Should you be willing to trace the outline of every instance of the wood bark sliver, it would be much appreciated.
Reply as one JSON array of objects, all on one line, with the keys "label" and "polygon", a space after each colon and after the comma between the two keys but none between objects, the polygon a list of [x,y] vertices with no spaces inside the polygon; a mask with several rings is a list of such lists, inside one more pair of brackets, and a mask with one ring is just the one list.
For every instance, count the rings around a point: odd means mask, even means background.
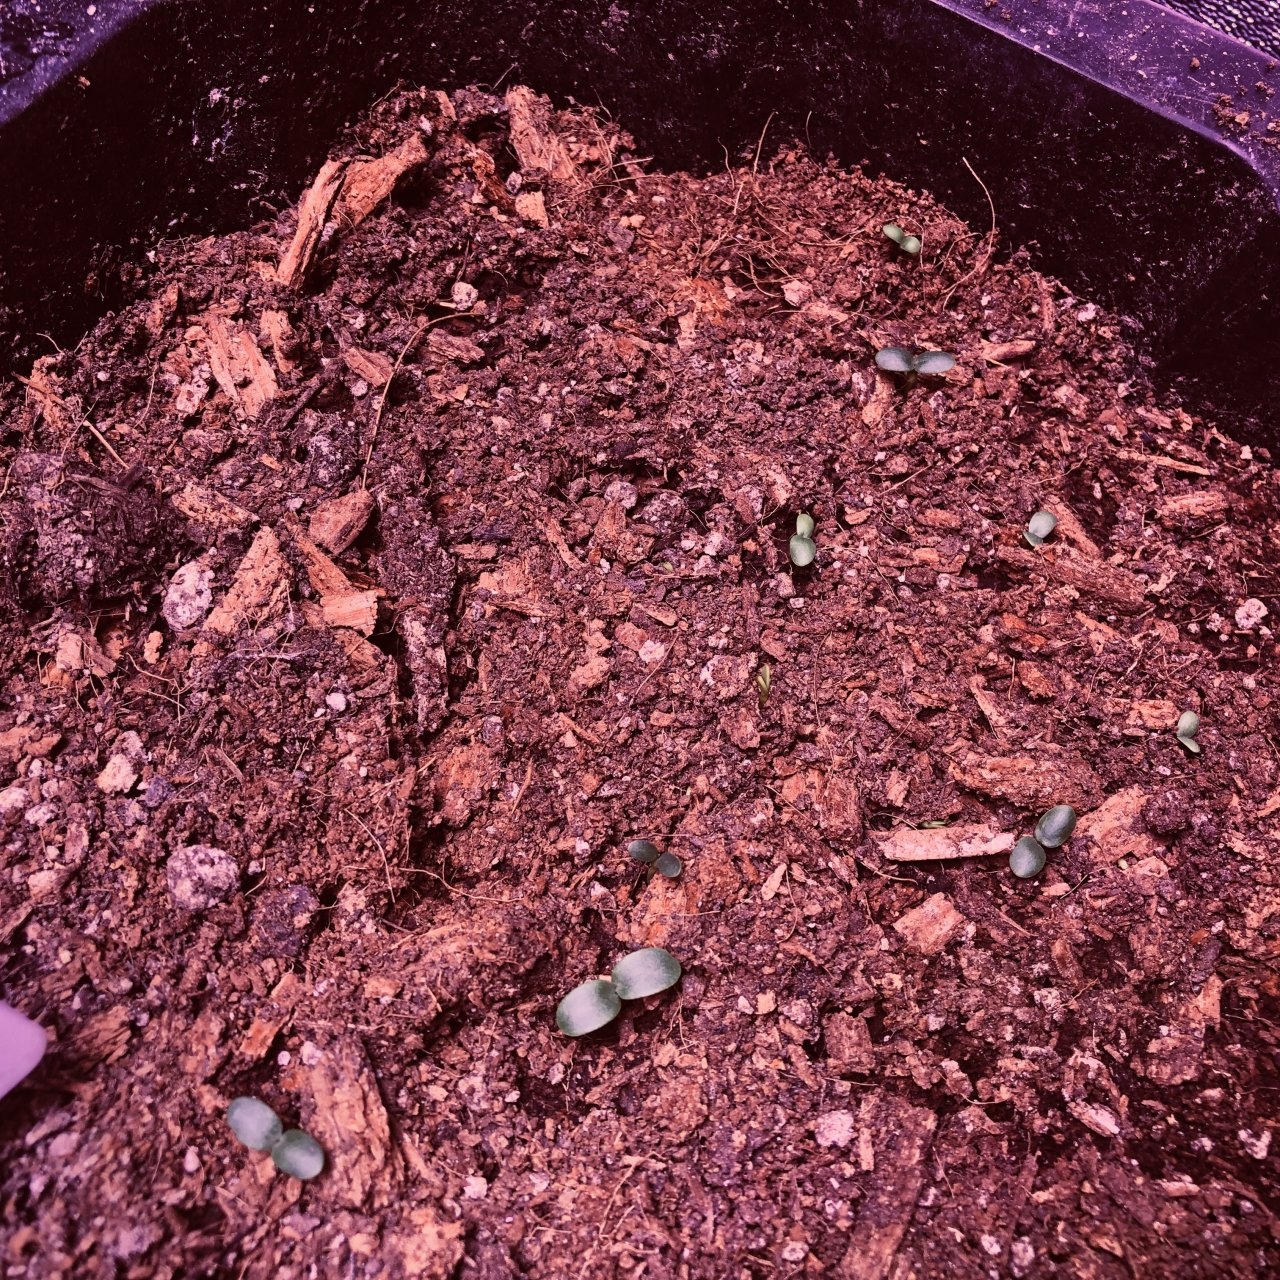
[{"label": "wood bark sliver", "polygon": [[372,633],[376,625],[378,600],[383,593],[378,588],[362,589],[355,586],[342,571],[301,529],[296,523],[291,521],[288,526],[289,533],[302,559],[310,584],[320,597],[323,620],[331,627],[351,629],[366,637]]},{"label": "wood bark sliver", "polygon": [[1088,560],[1100,562],[1104,559],[1102,551],[1089,535],[1071,507],[1060,497],[1054,496],[1045,503],[1046,508],[1056,516],[1058,523],[1055,531],[1057,539],[1067,542]]},{"label": "wood bark sliver", "polygon": [[376,500],[368,490],[358,489],[325,501],[319,504],[309,520],[308,533],[313,541],[333,554],[341,554],[360,536],[376,507]]},{"label": "wood bark sliver", "polygon": [[1122,569],[1104,562],[1089,561],[1064,554],[1061,549],[1033,552],[1011,547],[997,549],[997,560],[1002,567],[1017,571],[1038,573],[1062,585],[1068,586],[1111,605],[1124,612],[1139,612],[1145,605],[1145,586],[1137,577]]},{"label": "wood bark sliver", "polygon": [[301,287],[311,266],[325,226],[341,190],[348,161],[344,160],[329,160],[322,167],[300,203],[298,224],[294,237],[277,270],[277,277],[280,283],[291,288]]},{"label": "wood bark sliver", "polygon": [[239,566],[223,599],[206,618],[202,630],[204,636],[229,636],[235,633],[244,622],[261,622],[283,598],[288,582],[288,566],[282,554],[277,536],[271,529],[265,528],[259,531]]},{"label": "wood bark sliver", "polygon": [[923,829],[900,828],[883,837],[876,837],[880,851],[888,860],[904,862],[963,859],[1007,853],[1014,846],[1015,838],[1011,832],[998,830],[985,824],[965,824],[948,827]]},{"label": "wood bark sliver", "polygon": [[540,171],[557,180],[571,181],[577,176],[577,169],[564,144],[550,124],[550,101],[535,94],[526,86],[516,85],[508,91],[505,98],[508,109],[510,139],[523,172]]},{"label": "wood bark sliver", "polygon": [[427,162],[429,154],[421,135],[415,133],[394,150],[378,158],[353,160],[348,163],[334,211],[334,215],[342,225],[355,227],[364,221],[392,192],[402,176]]},{"label": "wood bark sliver", "polygon": [[981,353],[984,360],[990,363],[1005,363],[1011,360],[1023,358],[1033,353],[1037,344],[1033,339],[1019,339],[1006,342],[981,342]]},{"label": "wood bark sliver", "polygon": [[366,350],[357,346],[346,348],[342,355],[343,362],[351,372],[375,388],[380,388],[391,379],[394,369],[392,362],[383,354]]},{"label": "wood bark sliver", "polygon": [[269,341],[276,364],[281,372],[287,374],[291,373],[297,368],[297,363],[289,354],[289,346],[294,342],[296,335],[286,312],[276,309],[265,309],[262,314],[260,324],[260,334]]},{"label": "wood bark sliver", "polygon": [[925,1176],[925,1156],[931,1144],[938,1118],[926,1108],[915,1107],[887,1093],[875,1092],[864,1100],[858,1112],[859,1148],[869,1156],[862,1161],[871,1175],[846,1253],[832,1273],[841,1280],[887,1280],[898,1249],[913,1216]]},{"label": "wood bark sliver", "polygon": [[258,517],[204,485],[189,482],[172,500],[173,506],[186,518],[211,531],[238,530],[247,529]]},{"label": "wood bark sliver", "polygon": [[208,313],[201,320],[207,340],[210,368],[219,386],[237,408],[249,419],[257,419],[265,406],[280,393],[273,370],[260,351],[254,338],[247,330],[214,313]]},{"label": "wood bark sliver", "polygon": [[25,383],[28,403],[38,409],[51,429],[60,434],[69,434],[74,432],[82,415],[78,403],[72,403],[62,397],[59,377],[50,369],[56,357],[45,356],[37,359],[33,364],[30,377]]}]

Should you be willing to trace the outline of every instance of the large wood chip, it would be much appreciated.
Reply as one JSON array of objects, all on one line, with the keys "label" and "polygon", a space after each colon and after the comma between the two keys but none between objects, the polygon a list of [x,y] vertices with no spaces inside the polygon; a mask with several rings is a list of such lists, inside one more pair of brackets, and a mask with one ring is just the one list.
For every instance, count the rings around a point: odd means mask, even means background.
[{"label": "large wood chip", "polygon": [[390,359],[381,353],[368,351],[357,346],[346,348],[342,355],[343,361],[354,374],[376,388],[380,388],[391,379],[393,372],[393,365]]},{"label": "large wood chip", "polygon": [[434,329],[427,337],[426,346],[430,352],[462,365],[478,364],[484,361],[485,355],[483,348],[465,338],[443,333]]},{"label": "large wood chip", "polygon": [[355,590],[322,596],[322,615],[326,624],[335,628],[349,628],[364,636],[371,635],[376,627],[378,600],[381,593],[375,589],[359,591]]},{"label": "large wood chip", "polygon": [[368,490],[358,489],[319,504],[310,519],[308,531],[313,541],[334,554],[340,554],[353,544],[365,527],[376,506],[376,501]]},{"label": "large wood chip", "polygon": [[68,433],[74,431],[82,417],[78,401],[64,398],[62,394],[61,382],[51,367],[57,357],[44,355],[34,362],[30,377],[26,382],[27,402],[37,408],[51,429],[58,433]]},{"label": "large wood chip", "polygon": [[356,226],[366,219],[391,193],[402,176],[426,163],[430,155],[420,134],[415,133],[393,151],[377,158],[353,160],[348,165],[340,194],[334,210],[335,215],[344,225]]},{"label": "large wood chip", "polygon": [[997,342],[982,341],[980,345],[983,359],[992,363],[1002,363],[1029,355],[1036,349],[1036,341],[1032,339],[1019,339],[1005,342]]},{"label": "large wood chip", "polygon": [[395,1198],[402,1173],[402,1165],[392,1142],[389,1120],[369,1058],[357,1038],[349,1037],[337,1040],[324,1049],[308,1073],[312,1102],[306,1126],[326,1152],[329,1165],[325,1180],[327,1194],[351,1208],[380,1207]]},{"label": "large wood chip", "polygon": [[282,599],[288,583],[288,567],[275,534],[269,527],[259,531],[234,576],[231,584],[222,601],[209,614],[202,629],[204,635],[227,636],[234,634],[244,622],[258,623],[267,617]]},{"label": "large wood chip", "polygon": [[910,947],[925,956],[931,956],[943,950],[968,922],[944,893],[935,893],[918,906],[907,912],[892,925],[894,929]]},{"label": "large wood chip", "polygon": [[571,182],[578,173],[565,145],[551,125],[551,106],[549,100],[539,96],[526,86],[516,85],[505,94],[509,117],[510,140],[523,172],[541,171],[558,180]]},{"label": "large wood chip", "polygon": [[342,596],[352,592],[356,589],[344,572],[307,536],[295,522],[290,521],[287,527],[290,535],[301,556],[311,587],[323,598],[332,595]]},{"label": "large wood chip", "polygon": [[304,195],[299,208],[298,226],[292,241],[281,261],[277,273],[278,281],[287,287],[298,288],[304,283],[319,245],[323,231],[342,188],[347,164],[347,160],[329,160],[321,168],[312,185]]},{"label": "large wood chip", "polygon": [[1082,816],[1073,835],[1073,845],[1086,849],[1092,862],[1097,865],[1117,862],[1121,857],[1141,860],[1154,855],[1162,846],[1146,829],[1142,814],[1150,793],[1138,785],[1121,790],[1109,797],[1093,811]]},{"label": "large wood chip", "polygon": [[1101,793],[1100,780],[1082,757],[1048,745],[1038,749],[1035,755],[992,758],[970,750],[951,762],[950,772],[953,779],[967,789],[994,799],[1007,800],[1023,808],[1048,807],[1057,803],[1071,804],[1078,809],[1089,807]]},{"label": "large wood chip", "polygon": [[1002,566],[1011,570],[1036,573],[1112,605],[1124,612],[1136,612],[1143,608],[1145,599],[1145,586],[1135,575],[1102,561],[1096,562],[1066,554],[1062,548],[1045,548],[1037,553],[1009,546],[997,549],[997,559]]},{"label": "large wood chip", "polygon": [[1167,524],[1175,524],[1197,520],[1215,519],[1225,516],[1230,507],[1226,493],[1216,488],[1170,497],[1162,500],[1156,507],[1158,519]]},{"label": "large wood chip", "polygon": [[1045,507],[1057,517],[1058,523],[1055,533],[1058,540],[1068,543],[1089,561],[1102,561],[1103,557],[1102,551],[1090,537],[1072,508],[1062,498],[1054,496],[1045,503]]},{"label": "large wood chip", "polygon": [[173,505],[183,516],[211,531],[242,530],[247,528],[258,519],[253,513],[237,505],[206,486],[190,483],[172,499]]},{"label": "large wood chip", "polygon": [[925,1108],[915,1107],[889,1094],[877,1092],[866,1097],[858,1112],[859,1150],[868,1152],[862,1163],[871,1173],[846,1253],[833,1272],[841,1280],[887,1280],[898,1249],[913,1216],[926,1173],[925,1158],[938,1121],[934,1113]]},{"label": "large wood chip", "polygon": [[253,336],[243,327],[229,323],[225,318],[214,313],[208,313],[201,320],[207,338],[210,368],[219,386],[237,408],[248,418],[256,419],[267,404],[280,393],[273,370],[259,349]]},{"label": "large wood chip", "polygon": [[549,219],[543,193],[535,191],[517,193],[514,201],[516,213],[524,220],[535,225],[543,227],[549,226]]},{"label": "large wood chip", "polygon": [[289,348],[296,338],[296,334],[286,312],[276,309],[263,310],[260,323],[260,334],[269,341],[277,366],[282,373],[292,373],[297,366],[297,362],[289,355]]},{"label": "large wood chip", "polygon": [[905,827],[876,838],[883,856],[893,861],[908,862],[944,860],[989,856],[1008,852],[1016,841],[1013,833],[999,830],[985,824],[969,824],[948,827],[917,830]]}]

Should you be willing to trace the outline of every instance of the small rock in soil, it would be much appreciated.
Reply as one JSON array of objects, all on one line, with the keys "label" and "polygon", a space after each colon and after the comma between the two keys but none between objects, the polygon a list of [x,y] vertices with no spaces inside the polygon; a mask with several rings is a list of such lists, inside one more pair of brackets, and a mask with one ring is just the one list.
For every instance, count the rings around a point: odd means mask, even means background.
[{"label": "small rock in soil", "polygon": [[239,880],[239,871],[235,859],[217,847],[205,845],[192,845],[178,848],[170,858],[166,868],[167,883],[174,901],[183,909],[193,912],[205,910],[225,900],[235,889]]},{"label": "small rock in soil", "polygon": [[162,614],[169,625],[177,632],[193,629],[201,624],[212,606],[212,586],[214,573],[202,557],[180,567],[171,578],[162,606]]}]

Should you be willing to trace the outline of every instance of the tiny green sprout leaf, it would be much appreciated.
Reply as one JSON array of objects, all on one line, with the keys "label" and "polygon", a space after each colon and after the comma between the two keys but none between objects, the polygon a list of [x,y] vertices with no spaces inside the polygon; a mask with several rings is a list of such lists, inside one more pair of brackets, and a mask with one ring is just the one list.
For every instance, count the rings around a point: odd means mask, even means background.
[{"label": "tiny green sprout leaf", "polygon": [[675,879],[680,875],[683,868],[682,860],[676,855],[668,852],[661,855],[654,864],[654,869],[660,874],[669,879]]},{"label": "tiny green sprout leaf", "polygon": [[920,829],[939,829],[949,826],[949,822],[945,820],[928,820],[920,824]]},{"label": "tiny green sprout leaf", "polygon": [[1041,816],[1035,830],[1035,839],[1047,849],[1058,849],[1069,840],[1075,828],[1077,820],[1076,810],[1070,805],[1061,804],[1053,807]]},{"label": "tiny green sprout leaf", "polygon": [[618,961],[612,972],[612,984],[618,997],[625,1000],[639,999],[667,990],[679,980],[682,971],[680,962],[663,948],[651,947],[634,951]]},{"label": "tiny green sprout leaf", "polygon": [[229,1104],[226,1115],[228,1125],[237,1139],[246,1146],[256,1151],[270,1151],[284,1133],[282,1123],[275,1111],[265,1103],[254,1097],[242,1096],[236,1098]]},{"label": "tiny green sprout leaf", "polygon": [[284,1132],[271,1150],[271,1157],[277,1168],[289,1176],[305,1181],[315,1178],[324,1168],[325,1156],[320,1144],[309,1134],[301,1130],[293,1129]]},{"label": "tiny green sprout leaf", "polygon": [[1053,533],[1058,523],[1057,517],[1050,512],[1042,510],[1035,513],[1029,521],[1023,536],[1025,541],[1034,548],[1043,544]]},{"label": "tiny green sprout leaf", "polygon": [[875,363],[880,369],[892,373],[909,373],[914,371],[913,354],[910,349],[902,347],[886,347],[876,352]]},{"label": "tiny green sprout leaf", "polygon": [[561,1033],[571,1037],[580,1037],[595,1031],[611,1022],[620,1012],[621,1002],[613,983],[607,980],[598,979],[585,982],[576,987],[561,1000],[556,1011],[556,1021]]},{"label": "tiny green sprout leaf", "polygon": [[810,538],[798,533],[790,539],[789,548],[790,561],[798,568],[804,568],[811,564],[816,556],[816,546]]},{"label": "tiny green sprout leaf", "polygon": [[1016,877],[1030,879],[1038,875],[1046,865],[1046,851],[1038,841],[1030,837],[1022,837],[1016,843],[1009,857],[1009,868]]},{"label": "tiny green sprout leaf", "polygon": [[956,362],[954,356],[949,353],[940,351],[924,351],[914,356],[912,366],[917,374],[924,375],[936,375],[944,373],[954,367]]},{"label": "tiny green sprout leaf", "polygon": [[895,224],[891,223],[883,225],[883,232],[885,236],[897,245],[902,246],[904,241],[907,237],[902,228]]},{"label": "tiny green sprout leaf", "polygon": [[647,840],[632,840],[628,846],[628,853],[636,861],[649,865],[654,863],[660,858],[660,850],[651,842]]},{"label": "tiny green sprout leaf", "polygon": [[1193,754],[1198,754],[1202,751],[1196,737],[1200,724],[1200,717],[1193,711],[1186,711],[1180,718],[1177,725],[1176,736],[1179,742]]},{"label": "tiny green sprout leaf", "polygon": [[764,707],[768,699],[771,688],[771,665],[764,662],[757,673],[756,680],[760,708]]},{"label": "tiny green sprout leaf", "polygon": [[796,534],[807,538],[811,538],[813,534],[815,526],[814,521],[811,515],[807,513],[801,513],[797,515],[795,530]]},{"label": "tiny green sprout leaf", "polygon": [[920,238],[914,235],[906,235],[900,243],[902,250],[911,255],[915,255],[919,253],[922,246],[922,242]]}]

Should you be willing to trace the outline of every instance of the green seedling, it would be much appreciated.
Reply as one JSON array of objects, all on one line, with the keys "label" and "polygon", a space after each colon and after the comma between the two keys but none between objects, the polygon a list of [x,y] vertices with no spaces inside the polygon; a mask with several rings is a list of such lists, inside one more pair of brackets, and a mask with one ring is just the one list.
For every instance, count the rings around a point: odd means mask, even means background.
[{"label": "green seedling", "polygon": [[883,226],[883,234],[904,252],[912,256],[918,255],[922,247],[922,242],[919,237],[905,232],[902,228],[895,224],[890,223]]},{"label": "green seedling", "polygon": [[1065,844],[1071,837],[1076,825],[1077,819],[1076,811],[1069,805],[1061,804],[1053,807],[1041,816],[1034,833],[1036,841],[1046,849],[1056,849]]},{"label": "green seedling", "polygon": [[632,840],[628,846],[628,853],[635,860],[647,865],[654,865],[659,859],[662,853],[653,843],[647,840]]},{"label": "green seedling", "polygon": [[799,568],[804,568],[812,564],[816,556],[816,546],[813,540],[814,522],[812,516],[806,513],[802,513],[797,516],[795,534],[791,537],[789,545],[789,554],[792,564]]},{"label": "green seedling", "polygon": [[289,1176],[305,1181],[315,1178],[324,1168],[325,1156],[320,1144],[309,1134],[301,1130],[286,1130],[272,1149],[271,1156],[276,1167]]},{"label": "green seedling", "polygon": [[610,980],[597,979],[585,982],[571,990],[560,1002],[556,1011],[556,1023],[562,1033],[570,1037],[580,1037],[600,1029],[612,1021],[621,1010],[621,999]]},{"label": "green seedling", "polygon": [[1009,865],[1012,872],[1016,877],[1029,879],[1039,875],[1046,865],[1046,852],[1040,843],[1032,837],[1022,837],[1016,843],[1009,857]]},{"label": "green seedling", "polygon": [[1023,535],[1024,540],[1031,548],[1037,548],[1050,538],[1057,526],[1058,522],[1057,517],[1050,512],[1041,509],[1031,517]]},{"label": "green seedling", "polygon": [[253,1150],[270,1152],[273,1163],[285,1174],[304,1181],[315,1178],[325,1167],[324,1151],[312,1136],[301,1130],[284,1130],[280,1119],[273,1109],[257,1098],[242,1096],[234,1099],[228,1107],[226,1115],[228,1125],[238,1140]]},{"label": "green seedling", "polygon": [[770,663],[763,663],[756,676],[756,683],[760,708],[763,709],[768,700],[771,688],[772,676]]},{"label": "green seedling", "polygon": [[667,852],[660,855],[653,865],[655,871],[669,879],[675,879],[681,874],[683,867],[682,861],[677,855]]},{"label": "green seedling", "polygon": [[226,1117],[227,1123],[235,1137],[246,1146],[257,1151],[270,1151],[280,1139],[284,1131],[282,1123],[276,1112],[265,1103],[254,1097],[242,1096],[234,1099],[227,1108]]},{"label": "green seedling", "polygon": [[875,364],[883,371],[902,376],[904,385],[910,387],[919,376],[933,376],[940,375],[953,368],[956,362],[955,357],[949,353],[935,350],[917,351],[904,347],[886,347],[876,353]]},{"label": "green seedling", "polygon": [[1194,711],[1186,711],[1179,719],[1176,730],[1176,736],[1179,742],[1189,751],[1193,754],[1198,754],[1202,751],[1196,737],[1200,724],[1200,718]]},{"label": "green seedling", "polygon": [[628,853],[635,860],[650,867],[667,878],[673,879],[679,876],[682,870],[682,862],[678,856],[668,852],[662,852],[649,840],[633,840],[628,846]]},{"label": "green seedling", "polygon": [[611,975],[612,984],[619,997],[624,1000],[640,999],[667,990],[679,980],[682,970],[678,960],[662,948],[650,947],[635,951],[622,958],[615,966]]},{"label": "green seedling", "polygon": [[651,947],[631,952],[616,963],[610,979],[595,979],[582,983],[567,994],[558,1005],[555,1017],[560,1031],[568,1037],[581,1037],[608,1025],[621,1012],[621,1001],[640,999],[667,990],[679,980],[682,970],[679,960],[661,948]]}]

